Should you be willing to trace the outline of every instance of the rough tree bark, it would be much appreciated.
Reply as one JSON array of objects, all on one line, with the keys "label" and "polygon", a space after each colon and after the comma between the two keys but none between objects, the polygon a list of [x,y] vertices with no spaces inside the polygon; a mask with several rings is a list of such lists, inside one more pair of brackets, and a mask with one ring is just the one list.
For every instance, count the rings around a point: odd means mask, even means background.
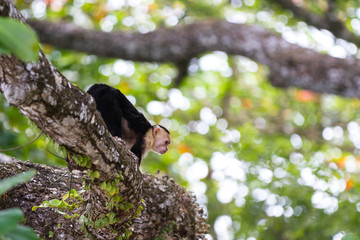
[{"label": "rough tree bark", "polygon": [[[202,238],[207,227],[200,208],[195,202],[194,197],[171,181],[164,178],[157,178],[141,173],[133,154],[127,150],[122,142],[115,141],[107,130],[102,119],[97,111],[93,100],[90,96],[68,82],[66,78],[54,68],[41,51],[38,63],[25,63],[12,56],[0,55],[0,89],[8,103],[18,108],[20,112],[31,120],[47,135],[61,146],[65,148],[68,153],[68,166],[77,180],[82,179],[86,184],[82,185],[78,180],[76,184],[77,188],[85,190],[82,194],[84,201],[74,212],[84,217],[88,221],[93,223],[112,211],[118,219],[115,223],[101,228],[97,228],[90,224],[85,225],[87,231],[94,237],[100,239],[113,239],[118,237],[114,230],[124,232],[128,223],[132,220],[137,209],[141,204],[141,199],[145,199],[145,209],[133,225],[133,239],[151,239],[161,234],[163,229],[172,224],[174,230],[166,235],[172,239],[182,238],[189,239]],[[77,218],[70,220],[65,220],[51,209],[43,209],[32,212],[31,207],[43,201],[53,198],[61,199],[68,189],[60,182],[55,181],[65,170],[52,168],[34,164],[12,161],[0,164],[0,179],[25,170],[30,167],[36,168],[39,172],[34,180],[8,193],[6,198],[2,199],[0,208],[20,205],[26,214],[28,224],[34,228],[41,237],[47,238],[50,230],[60,234],[55,235],[55,239],[84,239],[84,233]],[[7,16],[24,20],[16,8],[7,0],[0,0],[0,16]],[[117,195],[123,198],[122,203],[130,203],[133,207],[126,211],[106,204]],[[116,185],[116,194],[110,193],[100,186],[104,182]],[[115,181],[121,179],[120,183]]]},{"label": "rough tree bark", "polygon": [[[166,176],[152,176],[145,173],[141,175],[143,180],[142,189],[142,198],[144,199],[146,206],[138,219],[135,220],[132,227],[133,231],[133,235],[131,239],[152,239],[157,236],[163,236],[163,239],[203,239],[203,234],[207,229],[206,220],[203,216],[203,210],[196,203],[194,205],[195,197]],[[66,175],[67,169],[52,167],[20,161],[0,153],[0,180],[30,169],[36,169],[38,174],[29,182],[15,188],[0,198],[0,209],[15,207],[20,207],[25,213],[28,225],[34,228],[38,235],[46,239],[50,231],[54,232],[54,239],[84,239],[83,232],[78,230],[77,222],[67,220],[61,214],[54,214],[54,211],[50,209],[38,209],[34,212],[30,210],[36,205],[40,205],[44,200],[59,199],[69,190],[70,182],[70,177]],[[88,176],[81,172],[73,172],[71,187],[77,190],[81,190],[83,179]],[[108,231],[103,231],[98,237],[100,239],[111,239],[114,235]],[[173,232],[161,233],[165,228],[173,224]],[[59,223],[62,227],[57,227]]]},{"label": "rough tree bark", "polygon": [[353,58],[339,59],[291,44],[287,42],[275,33],[260,26],[241,24],[236,24],[218,20],[199,22],[169,29],[161,28],[146,34],[122,32],[108,33],[84,29],[69,23],[54,23],[34,20],[29,23],[37,32],[42,42],[49,43],[62,48],[72,49],[102,56],[120,58],[138,61],[172,62],[176,64],[185,62],[201,53],[218,50],[234,55],[241,55],[268,66],[270,71],[269,78],[273,86],[284,87],[295,86],[314,91],[352,97],[360,97],[360,61]]}]

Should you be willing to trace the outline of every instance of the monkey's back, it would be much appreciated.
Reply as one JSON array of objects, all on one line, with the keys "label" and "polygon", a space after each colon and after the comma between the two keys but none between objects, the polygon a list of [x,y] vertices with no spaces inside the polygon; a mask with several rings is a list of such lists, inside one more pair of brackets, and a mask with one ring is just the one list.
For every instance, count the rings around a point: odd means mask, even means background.
[{"label": "monkey's back", "polygon": [[97,106],[97,109],[101,114],[110,132],[114,136],[123,137],[122,124],[122,118],[124,118],[127,122],[128,127],[138,135],[144,134],[147,130],[151,128],[151,125],[144,116],[143,114],[138,111],[121,91],[105,84],[93,84],[87,92],[94,98]]}]

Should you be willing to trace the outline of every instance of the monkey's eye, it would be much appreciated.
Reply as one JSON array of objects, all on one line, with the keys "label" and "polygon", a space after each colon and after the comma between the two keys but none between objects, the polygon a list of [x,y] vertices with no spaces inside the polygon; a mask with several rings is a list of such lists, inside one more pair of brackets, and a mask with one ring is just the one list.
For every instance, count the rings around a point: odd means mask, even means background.
[{"label": "monkey's eye", "polygon": [[165,141],[165,144],[168,145],[169,143],[169,141]]}]

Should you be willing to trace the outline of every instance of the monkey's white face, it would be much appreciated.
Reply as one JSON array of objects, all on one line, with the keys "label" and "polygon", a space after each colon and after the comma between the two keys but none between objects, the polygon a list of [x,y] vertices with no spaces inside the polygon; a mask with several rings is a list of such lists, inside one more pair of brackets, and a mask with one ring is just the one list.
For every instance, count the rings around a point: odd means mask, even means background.
[{"label": "monkey's white face", "polygon": [[166,153],[168,150],[168,146],[171,142],[170,135],[163,129],[159,127],[154,129],[154,144],[152,150],[157,153],[162,154]]}]

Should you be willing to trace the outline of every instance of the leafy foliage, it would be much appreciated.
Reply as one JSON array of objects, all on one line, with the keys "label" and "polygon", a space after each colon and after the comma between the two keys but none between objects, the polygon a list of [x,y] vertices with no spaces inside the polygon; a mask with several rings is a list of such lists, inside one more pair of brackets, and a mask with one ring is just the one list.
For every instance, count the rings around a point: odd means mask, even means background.
[{"label": "leafy foliage", "polygon": [[[25,220],[23,212],[20,208],[13,208],[0,211],[0,239],[19,240],[34,240],[38,239],[33,229],[20,225],[19,226],[19,222],[23,222]],[[35,174],[35,170],[30,170],[26,172],[0,181],[0,195],[2,195],[13,187],[19,184],[26,182],[32,178]]]},{"label": "leafy foliage", "polygon": [[57,199],[53,199],[48,201],[44,201],[38,206],[34,206],[31,211],[35,211],[39,208],[54,208],[56,212],[64,216],[65,219],[71,219],[76,218],[81,216],[78,213],[72,214],[72,211],[78,209],[81,204],[84,201],[81,195],[84,192],[82,191],[78,193],[75,189],[71,189],[70,192],[66,193],[62,198],[61,200]]},{"label": "leafy foliage", "polygon": [[29,170],[29,171],[10,177],[5,180],[1,181],[0,188],[0,195],[4,194],[7,191],[19,184],[24,183],[30,180],[35,175],[36,171],[34,170]]},{"label": "leafy foliage", "polygon": [[0,230],[0,238],[3,239],[18,240],[22,239],[27,240],[34,240],[38,239],[36,235],[33,230],[31,228],[19,225],[19,222],[24,220],[24,215],[20,208],[14,208],[0,211],[0,221],[1,225]]},{"label": "leafy foliage", "polygon": [[0,42],[0,54],[14,54],[20,59],[24,61],[37,61],[38,57],[39,45],[36,33],[28,26],[16,20],[8,18],[0,17],[0,33],[1,37]]}]

